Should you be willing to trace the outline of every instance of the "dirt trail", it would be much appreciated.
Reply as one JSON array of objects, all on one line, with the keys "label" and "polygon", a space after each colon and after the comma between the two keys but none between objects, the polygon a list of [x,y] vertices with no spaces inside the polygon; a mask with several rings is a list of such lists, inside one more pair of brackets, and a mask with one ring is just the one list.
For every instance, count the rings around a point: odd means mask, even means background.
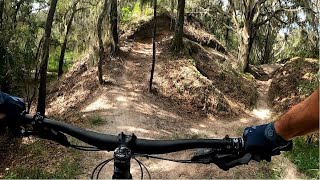
[{"label": "dirt trail", "polygon": [[[121,65],[110,70],[120,73],[112,77],[115,81],[114,86],[107,86],[102,88],[92,96],[94,98],[85,103],[81,111],[84,116],[96,115],[104,118],[106,124],[93,128],[93,130],[116,135],[122,132],[129,134],[134,133],[138,138],[159,139],[177,139],[183,137],[201,137],[222,138],[226,135],[235,136],[241,136],[244,127],[255,124],[261,124],[269,121],[272,115],[267,98],[267,94],[271,81],[258,81],[259,97],[256,108],[254,110],[235,119],[219,119],[212,117],[202,117],[182,112],[179,107],[165,99],[154,96],[147,93],[148,81],[149,77],[152,48],[150,43],[144,43],[132,42],[121,48],[123,52],[121,56],[124,60]],[[226,179],[243,178],[259,178],[270,177],[271,170],[272,166],[270,164],[253,162],[246,166],[240,166],[227,171],[220,170],[217,166],[213,165],[182,164],[164,161],[145,159],[141,159],[143,163],[147,166],[153,178],[222,178]],[[113,153],[107,152],[99,152],[97,153],[86,153],[82,162],[85,170],[80,178],[88,178],[96,165],[102,161],[111,158]],[[189,159],[192,151],[173,153],[169,155],[171,158],[182,159]],[[112,167],[112,163],[100,173],[100,178],[111,178]],[[133,178],[140,178],[140,173],[139,166],[132,160],[132,170]],[[291,174],[295,170],[293,166],[289,166],[287,174]],[[284,174],[284,177],[292,178],[300,176],[288,176]]]}]

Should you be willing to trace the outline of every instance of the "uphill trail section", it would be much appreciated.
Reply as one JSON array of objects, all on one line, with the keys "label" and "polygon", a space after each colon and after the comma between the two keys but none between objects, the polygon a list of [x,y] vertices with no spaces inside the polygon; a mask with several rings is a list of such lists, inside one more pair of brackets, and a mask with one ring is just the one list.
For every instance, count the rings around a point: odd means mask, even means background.
[{"label": "uphill trail section", "polygon": [[[267,94],[271,79],[267,81],[257,81],[259,94],[256,108],[251,111],[234,118],[230,119],[217,118],[212,116],[203,116],[185,111],[176,103],[167,99],[148,93],[148,84],[152,53],[152,46],[150,42],[147,41],[143,42],[125,42],[126,46],[121,48],[121,53],[119,58],[111,60],[118,64],[111,67],[106,66],[106,71],[113,72],[104,78],[111,80],[112,85],[108,85],[97,88],[90,92],[90,98],[87,98],[74,108],[78,113],[77,117],[71,117],[87,119],[94,118],[100,122],[90,126],[88,128],[95,131],[116,135],[122,132],[126,134],[130,134],[134,133],[138,138],[155,139],[207,138],[222,138],[226,135],[233,137],[241,136],[244,128],[251,125],[262,124],[271,121],[272,113],[267,98]],[[282,156],[275,158],[275,162],[270,163],[262,162],[250,162],[249,165],[239,166],[228,171],[223,171],[213,164],[209,165],[195,164],[182,164],[171,162],[141,158],[140,160],[147,166],[153,178],[202,178],[221,178],[225,179],[252,178],[271,178],[277,175],[283,178],[293,178],[302,177],[291,163]],[[112,152],[83,152],[81,161],[83,172],[79,178],[88,178],[96,165],[103,161],[112,157]],[[186,159],[190,158],[194,151],[182,151],[164,156],[177,159]],[[113,170],[112,163],[102,170],[99,178],[111,178]],[[132,173],[134,178],[140,178],[140,167],[132,161]]]}]

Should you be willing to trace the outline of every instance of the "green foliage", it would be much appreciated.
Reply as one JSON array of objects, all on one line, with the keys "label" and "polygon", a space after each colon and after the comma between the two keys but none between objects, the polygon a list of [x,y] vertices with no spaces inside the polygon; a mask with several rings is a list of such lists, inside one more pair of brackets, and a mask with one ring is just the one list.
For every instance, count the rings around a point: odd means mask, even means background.
[{"label": "green foliage", "polygon": [[[48,65],[48,72],[58,72],[59,61],[61,49],[59,45],[58,47],[51,51],[50,53]],[[77,59],[80,55],[79,53],[70,51],[67,51],[65,54],[64,62],[63,67],[63,71],[66,72],[72,65]]]},{"label": "green foliage", "polygon": [[294,140],[294,147],[292,151],[285,153],[286,156],[297,166],[298,170],[304,173],[310,178],[312,178],[319,179],[320,175],[319,166],[319,146],[318,142],[316,143],[310,143],[308,144],[304,138],[298,138]]},{"label": "green foliage", "polygon": [[150,7],[145,5],[141,6],[139,1],[132,4],[128,4],[128,6],[122,7],[119,14],[120,14],[120,23],[125,24],[131,24],[132,21],[134,21],[134,22],[144,17],[151,16],[153,13],[153,9]]},{"label": "green foliage", "polygon": [[142,8],[141,7],[140,2],[136,2],[133,7],[132,13],[136,15],[140,15],[142,10],[144,9]]},{"label": "green foliage", "polygon": [[[303,29],[299,28],[292,30],[289,35],[282,36],[278,37],[279,44],[276,44],[275,48],[279,48],[280,50],[276,55],[277,60],[278,59],[282,59],[294,57],[296,56],[303,57],[319,58],[319,48],[318,43],[313,44],[311,40],[307,37],[312,35],[315,32],[310,32],[310,34],[307,34]],[[319,41],[319,37],[317,36],[313,36],[315,42]]]},{"label": "green foliage", "polygon": [[41,31],[38,25],[36,15],[30,14],[30,10],[31,6],[30,3],[25,3],[19,7],[20,13],[16,14],[14,10],[11,5],[11,1],[1,1],[6,4],[4,6],[3,13],[7,16],[2,17],[3,21],[0,25],[0,90],[18,95],[20,95],[23,91],[22,87],[25,80],[31,73],[35,66],[37,62],[35,58],[35,54],[39,40],[38,35]]},{"label": "green foliage", "polygon": [[131,20],[132,12],[128,7],[125,7],[121,8],[121,16],[122,14],[121,18],[120,18],[123,23],[126,23],[130,21]]}]

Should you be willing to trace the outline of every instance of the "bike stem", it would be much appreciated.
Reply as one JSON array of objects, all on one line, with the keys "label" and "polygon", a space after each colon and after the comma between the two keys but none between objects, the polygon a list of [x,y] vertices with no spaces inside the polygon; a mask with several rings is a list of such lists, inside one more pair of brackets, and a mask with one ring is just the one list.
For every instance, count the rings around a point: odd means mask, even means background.
[{"label": "bike stem", "polygon": [[120,133],[122,134],[119,134],[119,141],[120,145],[119,146],[114,152],[114,173],[112,177],[112,179],[132,179],[132,176],[130,172],[130,167],[131,163],[130,163],[132,156],[132,151],[127,147],[131,145],[129,144],[135,143],[136,137],[133,133],[131,136],[125,135],[124,133]]},{"label": "bike stem", "polygon": [[114,175],[113,173],[112,179],[132,179],[132,176],[130,172],[130,163],[132,155],[130,149],[126,147],[118,147],[114,152]]}]

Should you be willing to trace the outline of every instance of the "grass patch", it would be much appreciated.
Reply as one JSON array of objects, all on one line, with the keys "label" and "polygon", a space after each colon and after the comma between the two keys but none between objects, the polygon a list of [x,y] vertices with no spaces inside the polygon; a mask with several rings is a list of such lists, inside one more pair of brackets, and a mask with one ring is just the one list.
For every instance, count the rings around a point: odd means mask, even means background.
[{"label": "grass patch", "polygon": [[15,148],[13,151],[14,159],[11,159],[12,165],[8,164],[7,167],[10,169],[1,172],[2,178],[7,179],[73,179],[81,174],[80,169],[80,153],[72,149],[69,150],[63,147],[59,147],[56,143],[50,143],[45,140],[37,140],[34,142],[30,142],[30,144],[21,144],[19,148]]},{"label": "grass patch", "polygon": [[76,176],[80,173],[79,169],[79,165],[75,160],[65,159],[59,166],[55,172],[50,172],[44,169],[39,167],[25,168],[19,167],[13,170],[6,173],[4,178],[7,179],[69,179],[76,178]]},{"label": "grass patch", "polygon": [[314,75],[310,75],[313,76],[312,80],[308,81],[304,80],[305,81],[300,81],[297,87],[297,89],[300,95],[307,95],[307,96],[311,95],[314,90],[316,89],[319,84],[318,83],[318,79],[314,77],[317,75],[312,74]]},{"label": "grass patch", "polygon": [[285,153],[286,158],[287,157],[297,166],[298,170],[308,176],[308,178],[314,178],[319,179],[320,175],[319,166],[319,144],[317,143],[309,143],[311,144],[306,143],[305,139],[303,138],[296,138],[294,141],[294,147],[292,151]]},{"label": "grass patch", "polygon": [[105,121],[102,117],[98,116],[92,116],[88,118],[89,122],[90,125],[94,126],[98,126],[106,124],[106,119]]},{"label": "grass patch", "polygon": [[26,149],[28,153],[29,152],[32,156],[44,156],[48,154],[47,151],[46,147],[47,148],[46,146],[45,148],[45,143],[44,145],[41,141],[37,141],[31,144],[27,145]]}]

